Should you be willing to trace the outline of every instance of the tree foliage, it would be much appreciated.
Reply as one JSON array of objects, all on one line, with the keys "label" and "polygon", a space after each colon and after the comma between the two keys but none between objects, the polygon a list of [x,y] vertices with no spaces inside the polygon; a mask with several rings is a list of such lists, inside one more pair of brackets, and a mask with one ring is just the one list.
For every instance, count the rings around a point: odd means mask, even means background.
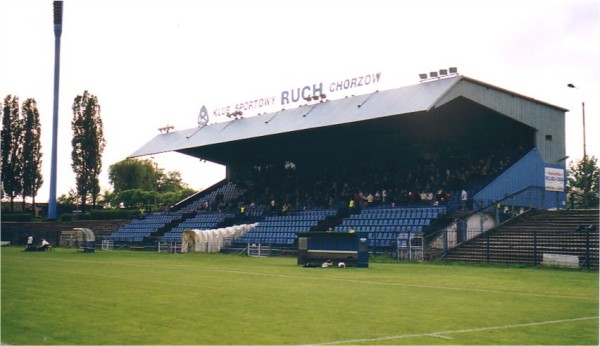
[{"label": "tree foliage", "polygon": [[148,208],[153,205],[155,209],[172,205],[194,193],[195,191],[189,188],[182,180],[180,172],[176,171],[166,171],[158,167],[152,160],[126,159],[109,166],[109,180],[114,190],[110,197],[112,205],[121,205],[125,207]]},{"label": "tree foliage", "polygon": [[598,166],[598,159],[593,156],[588,156],[581,159],[583,160],[571,162],[569,166],[567,182],[568,192],[568,198],[571,208],[582,208],[586,209],[591,208],[598,208],[599,204],[599,188],[600,170]]},{"label": "tree foliage", "polygon": [[109,166],[109,181],[113,187],[115,193],[127,190],[137,189],[149,191],[150,190],[154,190],[157,179],[157,172],[153,162],[149,160],[126,159]]},{"label": "tree foliage", "polygon": [[4,98],[2,109],[2,174],[3,198],[8,197],[11,202],[11,212],[14,212],[14,199],[18,196],[23,196],[23,210],[25,207],[25,197],[32,197],[35,211],[35,198],[43,182],[42,171],[41,131],[40,116],[35,99],[29,98],[19,108],[19,97],[9,95]]},{"label": "tree foliage", "polygon": [[41,171],[42,166],[41,137],[41,130],[40,117],[36,101],[30,97],[23,104],[22,110],[23,130],[23,140],[24,140],[22,161],[23,159],[23,197],[32,197],[35,210],[35,199],[39,189],[43,183],[43,179]]},{"label": "tree foliage", "polygon": [[25,207],[25,197],[32,197],[35,211],[35,197],[43,182],[41,171],[42,158],[40,137],[41,133],[40,117],[35,99],[31,98],[27,99],[20,108],[18,96],[7,95],[4,100],[2,108],[2,143],[1,147],[2,153],[2,198],[7,197],[11,200],[11,212],[14,212],[14,199],[18,196],[22,196],[23,211]]},{"label": "tree foliage", "polygon": [[82,209],[85,210],[88,197],[90,197],[92,205],[95,205],[97,198],[100,193],[100,188],[98,176],[101,172],[102,166],[102,156],[105,145],[105,141],[103,133],[103,125],[100,112],[101,108],[97,98],[86,90],[83,95],[79,95],[75,98],[72,106],[73,116],[71,126],[73,131],[72,146],[72,168],[76,177],[76,186],[77,192],[81,200]]},{"label": "tree foliage", "polygon": [[1,147],[2,153],[2,164],[1,177],[3,198],[6,197],[10,198],[11,212],[14,212],[14,199],[22,193],[23,187],[22,173],[23,167],[22,153],[23,149],[22,132],[22,122],[19,115],[19,98],[16,96],[7,95],[4,100],[2,110],[2,131],[1,135],[2,141]]},{"label": "tree foliage", "polygon": [[69,194],[64,194],[60,195],[57,199],[57,203],[61,205],[70,206],[76,206],[78,198],[78,196],[75,190],[71,188],[68,193]]},{"label": "tree foliage", "polygon": [[184,183],[181,176],[181,173],[177,171],[169,171],[165,173],[164,170],[158,170],[158,178],[156,183],[157,185],[157,191],[161,193],[177,192],[183,189],[187,188],[187,184]]}]

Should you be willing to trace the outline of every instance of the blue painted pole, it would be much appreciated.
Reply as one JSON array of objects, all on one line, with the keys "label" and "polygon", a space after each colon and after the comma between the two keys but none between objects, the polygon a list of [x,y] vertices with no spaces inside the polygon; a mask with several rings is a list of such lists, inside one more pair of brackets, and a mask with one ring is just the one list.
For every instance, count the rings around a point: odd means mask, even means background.
[{"label": "blue painted pole", "polygon": [[52,136],[51,167],[50,188],[48,206],[48,219],[53,220],[57,218],[56,192],[57,168],[57,148],[58,126],[59,89],[60,71],[60,48],[62,29],[63,1],[53,1],[54,23],[55,47],[54,81],[53,119]]}]

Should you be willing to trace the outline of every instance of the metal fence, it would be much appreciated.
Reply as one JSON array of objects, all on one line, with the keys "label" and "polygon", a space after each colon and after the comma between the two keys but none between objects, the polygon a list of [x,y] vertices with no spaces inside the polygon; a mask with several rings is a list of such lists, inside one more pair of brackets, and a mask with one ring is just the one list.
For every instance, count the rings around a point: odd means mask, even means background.
[{"label": "metal fence", "polygon": [[545,255],[560,255],[577,257],[580,267],[598,269],[598,233],[585,231],[551,231],[537,230],[519,231],[503,230],[501,231],[491,231],[477,236],[468,243],[457,249],[448,251],[447,260],[477,263],[512,264],[538,265],[543,264]]}]

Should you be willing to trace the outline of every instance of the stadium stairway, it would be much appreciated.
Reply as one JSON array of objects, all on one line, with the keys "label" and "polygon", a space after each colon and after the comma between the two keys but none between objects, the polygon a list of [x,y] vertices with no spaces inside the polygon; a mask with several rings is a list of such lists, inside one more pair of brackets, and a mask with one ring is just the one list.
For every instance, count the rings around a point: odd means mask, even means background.
[{"label": "stadium stairway", "polygon": [[146,215],[142,218],[134,219],[128,224],[120,228],[109,236],[106,238],[115,242],[128,243],[140,243],[144,242],[144,239],[169,228],[174,224],[176,224],[182,217],[182,215],[178,213],[155,213]]},{"label": "stadium stairway", "polygon": [[122,227],[106,238],[117,243],[139,246],[146,244],[152,244],[158,241],[180,241],[183,230],[190,229],[205,229],[216,228],[228,224],[226,220],[236,216],[233,214],[208,211],[205,207],[207,205],[211,208],[218,208],[220,204],[228,204],[234,201],[243,194],[244,190],[239,188],[233,183],[222,181],[203,191],[193,195],[178,203],[167,213],[150,213],[139,219],[135,219],[130,223]]},{"label": "stadium stairway", "polygon": [[245,193],[245,189],[239,188],[236,184],[231,182],[222,181],[209,188],[195,194],[185,199],[174,205],[171,209],[171,211],[176,211],[184,213],[189,212],[193,212],[207,209],[206,204],[211,210],[216,210],[222,206],[218,204],[222,204],[226,205],[234,201]]},{"label": "stadium stairway", "polygon": [[[578,256],[582,265],[586,265],[585,261],[589,250],[590,264],[591,268],[598,270],[599,266],[599,237],[598,233],[599,219],[599,210],[590,210],[529,211],[474,238],[448,251],[446,258],[449,261],[472,263],[512,264],[535,265],[542,263],[544,254],[556,254]],[[595,226],[595,231],[589,233],[587,228],[591,225]]]}]

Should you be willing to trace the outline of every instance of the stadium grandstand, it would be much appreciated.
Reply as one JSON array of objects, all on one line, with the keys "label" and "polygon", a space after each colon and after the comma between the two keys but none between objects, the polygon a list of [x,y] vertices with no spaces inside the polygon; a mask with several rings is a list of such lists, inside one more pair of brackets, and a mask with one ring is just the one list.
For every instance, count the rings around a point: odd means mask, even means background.
[{"label": "stadium grandstand", "polygon": [[442,230],[446,231],[444,247],[466,241],[525,211],[565,208],[565,109],[460,75],[455,75],[400,88],[333,100],[323,100],[275,112],[160,134],[133,153],[132,158],[173,151],[226,166],[226,176],[223,181],[174,205],[168,213],[149,215],[121,228],[109,237],[116,242],[178,242],[185,230],[207,230],[239,225],[256,225],[225,242],[226,246],[243,249],[253,243],[291,251],[297,247],[297,233],[316,231],[325,232],[366,232],[369,237],[369,248],[374,252],[389,252],[400,257],[427,258],[425,241],[438,245],[440,237],[431,236]]}]

